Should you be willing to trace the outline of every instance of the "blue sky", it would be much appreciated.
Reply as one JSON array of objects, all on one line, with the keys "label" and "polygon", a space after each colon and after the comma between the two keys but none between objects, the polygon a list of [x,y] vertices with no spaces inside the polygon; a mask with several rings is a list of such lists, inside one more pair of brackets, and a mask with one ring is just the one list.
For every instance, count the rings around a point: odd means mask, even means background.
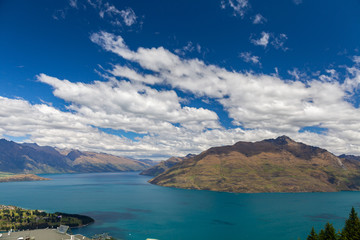
[{"label": "blue sky", "polygon": [[286,134],[299,141],[327,148],[334,153],[360,154],[360,121],[358,86],[360,79],[360,0],[340,1],[279,0],[275,1],[243,0],[183,1],[114,1],[108,0],[32,1],[2,0],[0,4],[0,102],[0,135],[4,138],[66,148],[76,148],[141,158],[163,159],[169,156],[200,152],[212,146],[232,144],[238,141],[254,141]]}]

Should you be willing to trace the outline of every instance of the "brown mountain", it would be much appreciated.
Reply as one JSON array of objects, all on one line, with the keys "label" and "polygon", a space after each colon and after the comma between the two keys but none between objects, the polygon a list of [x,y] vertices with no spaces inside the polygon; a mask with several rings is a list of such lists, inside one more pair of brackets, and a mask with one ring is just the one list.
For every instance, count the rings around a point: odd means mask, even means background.
[{"label": "brown mountain", "polygon": [[274,139],[270,139],[257,142],[239,142],[231,146],[215,147],[209,149],[196,156],[183,161],[148,182],[164,186],[182,188],[232,192],[316,192],[314,191],[326,192],[346,190],[360,190],[360,161],[341,159],[324,149],[307,145],[302,143],[296,142],[285,136]]},{"label": "brown mountain", "polygon": [[141,171],[151,166],[146,163],[123,157],[114,156],[109,154],[89,152],[84,152],[77,150],[58,150],[55,148],[47,146],[40,146],[34,143],[27,143],[21,144],[10,141],[4,139],[0,139],[0,172],[21,173],[57,173],[80,172],[103,172],[126,171]]},{"label": "brown mountain", "polygon": [[156,165],[141,172],[140,175],[156,176],[164,172],[170,168],[174,166],[180,162],[191,157],[196,156],[192,154],[188,154],[187,156],[183,157],[172,157],[164,161],[162,161]]}]

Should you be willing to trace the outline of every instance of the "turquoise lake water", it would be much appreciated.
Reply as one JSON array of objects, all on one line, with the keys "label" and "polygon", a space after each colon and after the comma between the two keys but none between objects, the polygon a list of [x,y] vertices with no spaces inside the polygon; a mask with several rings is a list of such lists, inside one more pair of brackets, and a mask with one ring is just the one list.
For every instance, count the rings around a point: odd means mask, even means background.
[{"label": "turquoise lake water", "polygon": [[353,205],[359,213],[360,207],[360,192],[318,193],[279,193],[239,194],[167,188],[148,184],[149,177],[141,176],[136,173],[94,173],[90,174],[60,174],[42,175],[52,179],[52,181],[34,182],[16,182],[0,184],[0,204],[13,205],[31,209],[40,209],[52,212],[57,211],[90,215],[97,223],[86,227],[72,231],[89,236],[98,233],[107,232],[111,235],[125,240],[144,240],[149,237],[164,240],[205,239],[210,240],[245,239],[259,239],[274,240],[305,239],[312,226],[318,229],[328,221],[332,222],[336,228],[341,228]]}]

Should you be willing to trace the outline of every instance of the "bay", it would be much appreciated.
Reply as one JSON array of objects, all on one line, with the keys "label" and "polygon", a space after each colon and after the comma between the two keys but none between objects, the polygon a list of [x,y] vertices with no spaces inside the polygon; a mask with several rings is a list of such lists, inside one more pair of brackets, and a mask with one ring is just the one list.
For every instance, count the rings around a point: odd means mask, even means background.
[{"label": "bay", "polygon": [[45,174],[41,176],[52,178],[52,181],[0,183],[0,204],[14,205],[30,209],[39,209],[52,212],[56,211],[89,215],[96,220],[95,224],[83,228],[73,229],[73,233],[79,233],[89,236],[99,233],[106,232],[115,237],[128,240],[144,240],[148,238],[154,238],[162,240],[205,239],[209,240],[222,239],[261,239],[274,240],[305,239],[312,226],[319,230],[327,221],[332,222],[337,229],[342,228],[345,219],[353,205],[359,212],[360,202],[360,192],[316,193],[273,193],[241,194],[166,188],[147,183],[150,177],[127,172],[123,173],[56,174]]}]

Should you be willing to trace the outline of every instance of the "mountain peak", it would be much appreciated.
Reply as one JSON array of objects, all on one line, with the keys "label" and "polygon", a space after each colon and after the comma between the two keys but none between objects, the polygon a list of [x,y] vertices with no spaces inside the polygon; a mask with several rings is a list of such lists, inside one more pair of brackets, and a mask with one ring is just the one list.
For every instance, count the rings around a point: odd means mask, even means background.
[{"label": "mountain peak", "polygon": [[280,136],[275,139],[269,139],[265,140],[265,141],[273,143],[277,145],[286,145],[290,143],[294,143],[296,142],[289,137],[285,135],[282,136]]}]

